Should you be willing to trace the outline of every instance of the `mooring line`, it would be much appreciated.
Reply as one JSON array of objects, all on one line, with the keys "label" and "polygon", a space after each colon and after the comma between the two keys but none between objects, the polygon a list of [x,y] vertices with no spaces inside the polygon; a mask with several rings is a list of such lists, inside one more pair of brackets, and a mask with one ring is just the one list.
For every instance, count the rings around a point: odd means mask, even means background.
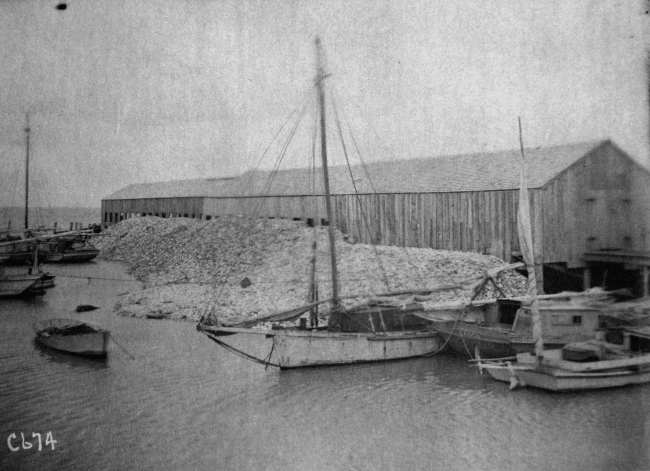
[{"label": "mooring line", "polygon": [[108,278],[89,276],[84,276],[66,275],[54,273],[51,273],[55,276],[58,277],[77,278],[81,279],[98,280],[116,281],[127,282],[136,282],[143,283],[139,280],[121,279]]},{"label": "mooring line", "polygon": [[124,347],[117,342],[112,334],[110,334],[110,339],[127,355],[133,360],[136,360],[135,356],[131,355]]}]

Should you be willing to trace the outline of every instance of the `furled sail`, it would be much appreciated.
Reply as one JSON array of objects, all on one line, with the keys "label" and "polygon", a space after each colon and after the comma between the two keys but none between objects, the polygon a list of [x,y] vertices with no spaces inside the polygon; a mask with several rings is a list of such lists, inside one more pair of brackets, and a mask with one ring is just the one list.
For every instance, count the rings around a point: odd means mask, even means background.
[{"label": "furled sail", "polygon": [[278,312],[262,316],[252,317],[243,317],[231,318],[227,320],[219,320],[219,324],[226,327],[249,328],[257,324],[264,322],[287,322],[295,320],[313,308],[323,303],[332,301],[329,299],[305,305],[286,311]]},{"label": "furled sail", "polygon": [[519,133],[521,150],[519,204],[518,213],[518,232],[520,247],[528,272],[528,294],[531,301],[532,323],[532,332],[535,343],[535,353],[538,357],[543,355],[542,323],[537,305],[537,281],[535,271],[536,266],[530,216],[530,206],[526,170],[526,166],[523,143],[521,125],[521,119],[519,119]]}]

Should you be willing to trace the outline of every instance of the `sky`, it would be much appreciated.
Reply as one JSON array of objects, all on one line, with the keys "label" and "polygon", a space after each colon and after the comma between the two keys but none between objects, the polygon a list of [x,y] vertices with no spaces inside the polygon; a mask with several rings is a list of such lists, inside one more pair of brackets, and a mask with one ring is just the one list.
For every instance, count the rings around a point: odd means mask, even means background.
[{"label": "sky", "polygon": [[[69,0],[65,11],[55,8],[60,0],[0,0],[0,206],[23,205],[26,114],[30,122],[30,201],[37,206],[99,206],[102,198],[130,184],[193,178],[234,176],[256,167],[269,143],[311,92],[315,73],[314,37],[320,36],[326,53],[327,87],[332,91],[341,120],[350,129],[365,161],[428,157],[493,150],[518,149],[517,118],[521,116],[525,146],[536,147],[610,138],[639,162],[648,165],[650,159],[648,77],[650,2],[643,0],[495,0],[451,2],[447,0],[300,0]],[[265,157],[260,168],[272,168],[275,158]],[[307,166],[295,159],[288,166]]]}]

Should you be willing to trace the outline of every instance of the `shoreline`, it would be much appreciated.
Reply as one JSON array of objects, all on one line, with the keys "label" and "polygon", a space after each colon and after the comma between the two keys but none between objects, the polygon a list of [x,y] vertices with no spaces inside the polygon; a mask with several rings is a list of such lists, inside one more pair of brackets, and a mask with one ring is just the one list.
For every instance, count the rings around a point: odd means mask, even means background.
[{"label": "shoreline", "polygon": [[[113,310],[119,315],[137,317],[152,315],[167,319],[196,321],[211,309],[221,318],[262,315],[291,308],[306,302],[313,240],[317,241],[317,277],[321,300],[331,296],[329,278],[330,274],[326,227],[309,228],[304,223],[286,220],[251,220],[234,215],[209,221],[184,218],[164,219],[153,217],[141,217],[125,220],[107,229],[93,243],[101,251],[100,259],[122,262],[128,273],[144,284],[143,289],[123,294]],[[428,249],[346,243],[345,236],[336,230],[340,295],[346,296],[424,288],[439,284],[455,283],[482,275],[484,270],[506,265],[505,261],[492,256],[473,253]],[[526,279],[515,271],[501,273],[497,282],[507,296],[525,295]],[[435,293],[427,302],[445,302],[469,299],[466,289]],[[490,287],[481,299],[495,297],[494,289]],[[346,307],[361,300],[343,302]]]}]

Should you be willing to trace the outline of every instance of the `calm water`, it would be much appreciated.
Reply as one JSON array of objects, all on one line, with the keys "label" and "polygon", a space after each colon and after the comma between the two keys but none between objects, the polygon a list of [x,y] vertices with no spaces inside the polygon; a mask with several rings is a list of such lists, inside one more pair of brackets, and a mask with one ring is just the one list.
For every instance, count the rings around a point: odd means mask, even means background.
[{"label": "calm water", "polygon": [[[102,262],[82,266],[48,266],[58,276],[58,285],[37,301],[2,300],[0,306],[0,469],[226,470],[590,470],[650,470],[650,387],[642,386],[613,391],[560,395],[531,390],[509,391],[507,385],[479,375],[463,360],[447,354],[428,359],[353,367],[340,367],[284,372],[250,363],[222,350],[188,323],[116,317],[111,310],[118,296],[138,283],[66,277],[62,275],[128,279],[118,264]],[[33,342],[32,321],[49,317],[75,317],[107,326],[128,355],[113,342],[106,362],[86,360],[44,350]],[[12,446],[21,448],[21,431],[34,446],[28,450],[11,451],[6,440],[16,432]],[[32,432],[42,433],[44,443],[48,431],[57,442],[40,450]],[[78,314],[72,311],[79,303],[101,306],[100,310]]]}]

